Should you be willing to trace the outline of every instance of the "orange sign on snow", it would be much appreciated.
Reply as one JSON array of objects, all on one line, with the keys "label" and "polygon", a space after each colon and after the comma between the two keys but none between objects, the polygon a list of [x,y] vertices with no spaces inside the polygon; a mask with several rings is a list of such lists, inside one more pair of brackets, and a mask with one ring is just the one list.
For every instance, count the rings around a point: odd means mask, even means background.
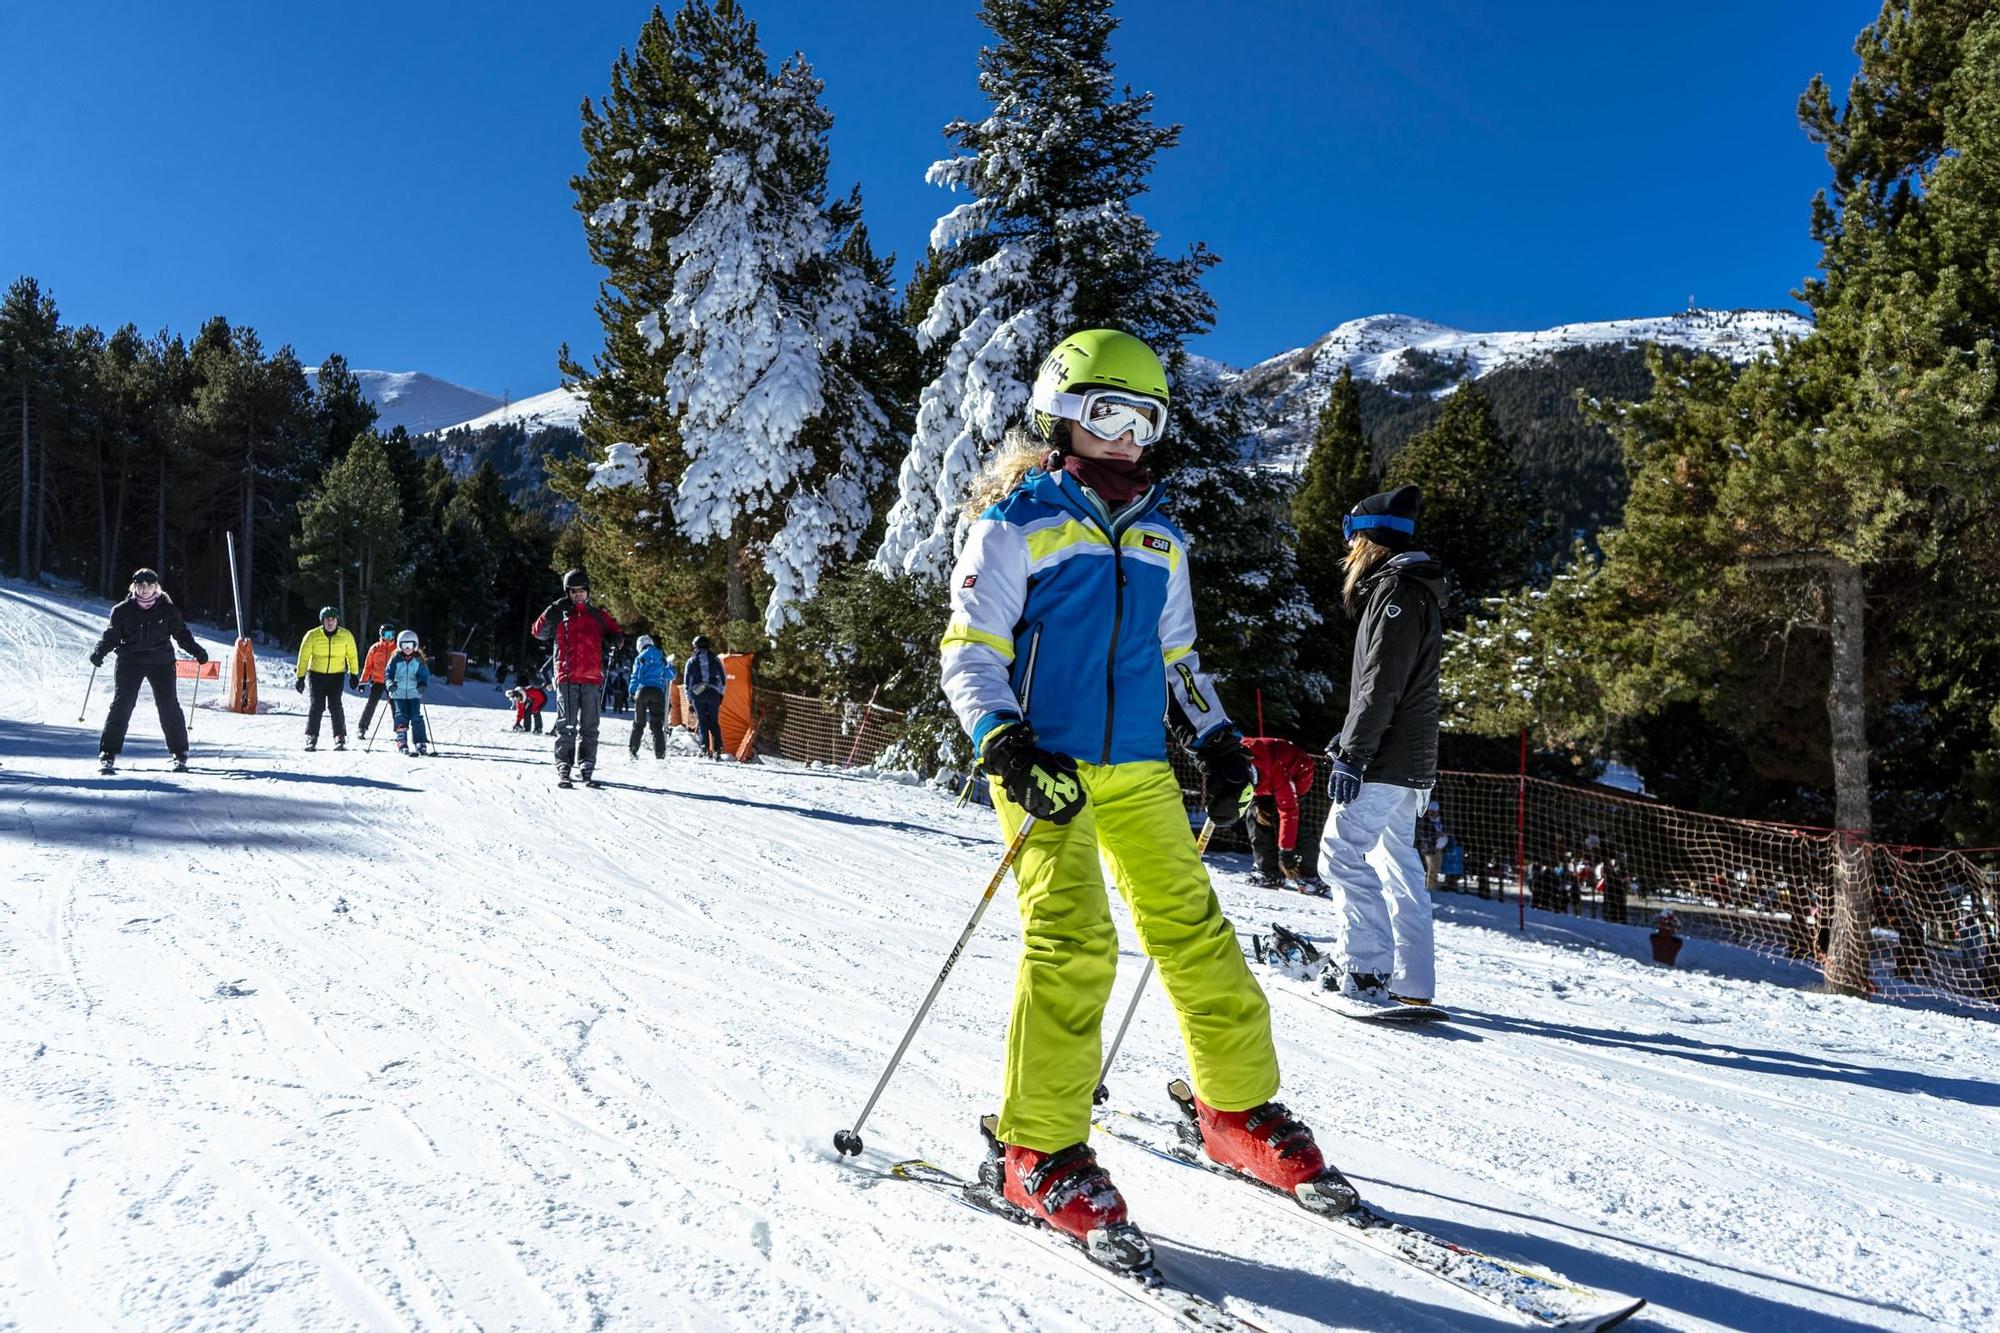
[{"label": "orange sign on snow", "polygon": [[176,673],[178,679],[195,679],[214,680],[220,678],[220,665],[213,661],[198,663],[192,659],[176,659]]}]

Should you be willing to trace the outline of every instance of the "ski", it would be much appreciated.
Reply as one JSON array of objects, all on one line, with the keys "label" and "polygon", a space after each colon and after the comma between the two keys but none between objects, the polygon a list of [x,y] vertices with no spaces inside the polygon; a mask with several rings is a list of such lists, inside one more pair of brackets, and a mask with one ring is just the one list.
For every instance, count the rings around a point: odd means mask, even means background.
[{"label": "ski", "polygon": [[1155,1264],[1125,1271],[1096,1262],[1080,1245],[1054,1231],[983,1186],[918,1158],[891,1164],[885,1175],[937,1190],[970,1210],[1008,1221],[1047,1250],[1111,1288],[1185,1327],[1207,1330],[1240,1330],[1263,1333],[1263,1327],[1228,1311],[1223,1306],[1168,1281]]},{"label": "ski", "polygon": [[1577,1284],[1557,1275],[1479,1252],[1411,1227],[1361,1203],[1344,1214],[1326,1215],[1285,1203],[1282,1194],[1206,1158],[1191,1127],[1171,1126],[1129,1112],[1103,1111],[1094,1126],[1103,1134],[1176,1163],[1252,1184],[1278,1213],[1303,1218],[1500,1307],[1531,1326],[1573,1333],[1592,1333],[1618,1325],[1644,1306],[1646,1301]]}]

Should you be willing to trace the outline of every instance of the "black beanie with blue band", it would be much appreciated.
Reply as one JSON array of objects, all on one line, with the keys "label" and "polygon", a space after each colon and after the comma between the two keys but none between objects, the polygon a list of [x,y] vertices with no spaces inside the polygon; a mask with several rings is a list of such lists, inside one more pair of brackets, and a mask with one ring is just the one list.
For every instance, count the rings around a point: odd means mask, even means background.
[{"label": "black beanie with blue band", "polygon": [[1422,502],[1421,489],[1415,485],[1405,485],[1394,490],[1372,495],[1356,504],[1343,521],[1342,532],[1345,539],[1351,541],[1357,536],[1365,536],[1377,544],[1394,551],[1401,552],[1410,549],[1414,543],[1415,522]]}]

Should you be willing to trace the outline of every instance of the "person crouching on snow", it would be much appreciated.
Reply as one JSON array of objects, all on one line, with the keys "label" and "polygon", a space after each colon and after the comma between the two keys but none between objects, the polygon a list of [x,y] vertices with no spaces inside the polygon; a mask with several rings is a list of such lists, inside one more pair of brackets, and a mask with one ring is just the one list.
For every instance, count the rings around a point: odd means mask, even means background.
[{"label": "person crouching on snow", "polygon": [[409,753],[412,739],[416,756],[429,755],[427,732],[422,704],[422,693],[431,680],[431,674],[420,650],[420,641],[415,632],[405,629],[397,636],[397,652],[384,667],[384,682],[392,711],[398,752]]},{"label": "person crouching on snow", "polygon": [[1004,837],[1036,818],[1014,866],[1024,942],[1007,1038],[1003,1101],[981,1175],[1010,1201],[1117,1265],[1149,1262],[1150,1248],[1087,1142],[1099,1069],[1101,1018],[1112,987],[1118,944],[1105,889],[1106,862],[1177,1011],[1191,1069],[1196,1119],[1211,1158],[1325,1211],[1352,1207],[1354,1189],[1324,1161],[1309,1129],[1274,1101],[1280,1082],[1266,997],[1252,976],[1199,857],[1168,755],[1161,701],[1170,700],[1187,719],[1218,824],[1238,822],[1252,799],[1255,771],[1197,656],[1185,537],[1161,512],[1163,491],[1150,483],[1144,457],[1166,428],[1169,385],[1156,354],[1124,332],[1089,330],[1066,337],[1042,365],[1032,393],[1038,442],[1017,434],[974,486],[966,544],[950,579],[951,619],[942,643],[942,687],[987,771]]},{"label": "person crouching on snow", "polygon": [[1428,1004],[1436,992],[1431,905],[1424,862],[1413,840],[1437,773],[1441,613],[1446,578],[1443,566],[1413,545],[1421,491],[1408,485],[1361,500],[1342,523],[1348,546],[1343,602],[1350,617],[1358,617],[1346,721],[1327,751],[1331,766],[1327,792],[1333,803],[1323,837],[1320,861],[1344,920],[1336,958],[1343,992],[1367,1001]]}]

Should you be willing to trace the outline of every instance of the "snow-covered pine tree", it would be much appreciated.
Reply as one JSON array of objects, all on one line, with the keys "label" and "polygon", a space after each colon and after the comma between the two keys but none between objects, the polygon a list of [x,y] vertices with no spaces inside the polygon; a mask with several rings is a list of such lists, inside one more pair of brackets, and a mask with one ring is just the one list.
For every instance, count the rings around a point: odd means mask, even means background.
[{"label": "snow-covered pine tree", "polygon": [[1034,371],[1056,338],[1076,327],[1115,327],[1144,338],[1166,361],[1185,339],[1213,324],[1213,301],[1199,284],[1216,258],[1200,245],[1178,260],[1157,255],[1157,235],[1130,203],[1145,187],[1156,153],[1177,141],[1179,128],[1151,124],[1152,95],[1117,90],[1107,47],[1117,23],[1109,0],[983,0],[980,18],[998,40],[979,52],[980,87],[993,106],[987,117],[948,124],[945,133],[964,153],[932,164],[927,180],[973,197],[949,210],[933,227],[924,285],[933,294],[916,327],[926,353],[944,352],[940,369],[920,394],[916,424],[877,561],[881,569],[942,576],[952,559],[959,504],[1007,428],[1023,422]]},{"label": "snow-covered pine tree", "polygon": [[1149,463],[1174,492],[1173,513],[1189,532],[1203,640],[1232,683],[1230,706],[1245,710],[1262,689],[1268,716],[1289,717],[1292,699],[1322,686],[1295,666],[1298,633],[1314,616],[1295,581],[1278,484],[1239,466],[1240,421],[1227,391],[1192,370],[1183,345],[1213,325],[1215,304],[1201,282],[1218,258],[1201,244],[1173,259],[1159,254],[1157,234],[1131,204],[1146,187],[1156,154],[1177,142],[1180,127],[1152,124],[1152,95],[1117,88],[1107,47],[1117,25],[1110,0],[983,0],[980,18],[997,39],[979,53],[980,87],[993,106],[989,116],[952,122],[944,132],[964,152],[930,167],[929,181],[972,196],[939,219],[910,295],[919,343],[934,375],[924,388],[876,567],[941,581],[954,555],[961,502],[1008,428],[1023,423],[1034,373],[1055,340],[1072,329],[1109,326],[1140,336],[1162,356],[1174,388],[1169,435]]},{"label": "snow-covered pine tree", "polygon": [[643,460],[645,506],[603,495],[622,486],[586,488],[576,497],[596,531],[591,542],[631,587],[661,563],[688,562],[687,545],[721,551],[731,622],[751,613],[746,552],[771,582],[763,618],[767,633],[785,622],[791,604],[809,597],[830,560],[853,556],[871,518],[870,494],[883,474],[890,420],[858,367],[873,362],[863,347],[874,313],[894,300],[883,273],[851,245],[860,214],[857,195],[828,205],[826,192],[828,114],[818,101],[822,85],[801,55],[771,72],[752,23],[734,0],[689,0],[670,22],[656,9],[633,53],[620,53],[607,99],[582,111],[589,165],[574,182],[595,259],[607,269],[598,305],[607,345],[582,386],[591,406],[584,430],[604,460],[618,443],[635,444]]}]

